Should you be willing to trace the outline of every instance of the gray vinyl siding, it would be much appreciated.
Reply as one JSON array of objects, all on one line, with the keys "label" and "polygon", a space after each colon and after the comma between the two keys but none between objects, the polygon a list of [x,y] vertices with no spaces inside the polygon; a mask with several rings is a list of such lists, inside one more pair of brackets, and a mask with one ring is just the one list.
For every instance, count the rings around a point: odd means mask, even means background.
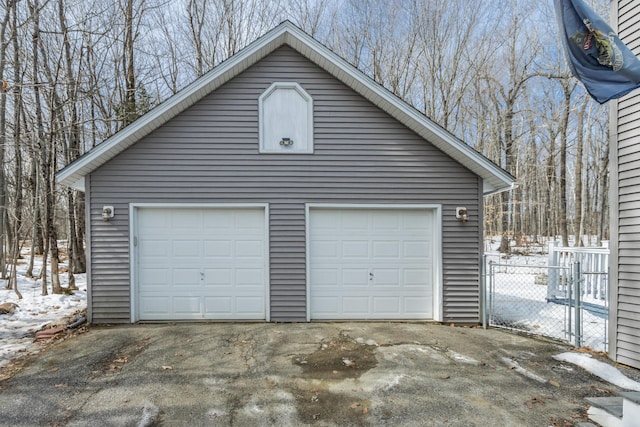
[{"label": "gray vinyl siding", "polygon": [[[612,128],[612,164],[611,183],[613,196],[611,201],[612,221],[612,307],[614,311],[611,318],[614,328],[612,356],[620,362],[640,369],[640,181],[640,91],[635,91],[613,105],[614,110]],[[621,38],[636,55],[640,55],[640,5],[637,1],[621,0],[617,2],[618,32]]]},{"label": "gray vinyl siding", "polygon": [[[479,318],[480,226],[482,182],[480,178],[290,48],[283,46],[93,172],[89,181],[91,200],[92,278],[92,310],[94,322],[130,322],[129,237],[129,203],[269,203],[270,259],[270,308],[272,321],[305,321],[306,314],[305,203],[442,204],[443,298],[445,320],[453,322],[477,322]],[[259,154],[258,149],[258,96],[275,81],[296,81],[314,98],[314,154]],[[103,205],[115,205],[115,219],[104,223],[99,216]],[[457,222],[454,212],[455,206],[466,206],[470,214],[469,223]]]}]

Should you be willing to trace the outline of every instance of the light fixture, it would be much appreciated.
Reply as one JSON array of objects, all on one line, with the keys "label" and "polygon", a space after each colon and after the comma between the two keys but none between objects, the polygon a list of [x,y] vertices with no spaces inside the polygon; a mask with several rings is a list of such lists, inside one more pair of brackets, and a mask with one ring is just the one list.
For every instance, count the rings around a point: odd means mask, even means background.
[{"label": "light fixture", "polygon": [[294,141],[292,139],[285,137],[283,137],[279,143],[281,146],[288,147],[292,146]]},{"label": "light fixture", "polygon": [[462,222],[467,222],[468,220],[468,212],[466,207],[457,207],[456,210],[456,218],[458,219]]},{"label": "light fixture", "polygon": [[112,218],[114,217],[114,207],[112,206],[103,206],[102,211],[102,218],[104,221],[108,221]]}]

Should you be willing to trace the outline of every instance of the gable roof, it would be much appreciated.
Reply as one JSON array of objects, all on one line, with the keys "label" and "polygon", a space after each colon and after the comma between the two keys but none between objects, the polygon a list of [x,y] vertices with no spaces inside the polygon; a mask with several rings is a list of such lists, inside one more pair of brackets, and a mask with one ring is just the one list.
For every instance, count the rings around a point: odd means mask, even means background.
[{"label": "gable roof", "polygon": [[510,189],[515,181],[514,177],[379,84],[289,21],[285,21],[174,95],[56,173],[58,183],[84,191],[84,177],[148,134],[179,114],[222,85],[283,45],[288,45],[352,89],[476,174],[483,179],[483,191],[485,195]]}]

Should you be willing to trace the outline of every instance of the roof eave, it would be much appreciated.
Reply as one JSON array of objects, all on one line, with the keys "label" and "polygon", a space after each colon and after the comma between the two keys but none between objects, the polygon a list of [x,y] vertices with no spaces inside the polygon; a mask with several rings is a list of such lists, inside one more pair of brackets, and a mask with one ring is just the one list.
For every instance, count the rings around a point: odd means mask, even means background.
[{"label": "roof eave", "polygon": [[515,178],[508,174],[501,182],[496,182],[493,180],[494,182],[488,182],[487,180],[483,181],[483,196],[488,196],[501,193],[507,191],[509,191],[517,187]]},{"label": "roof eave", "polygon": [[56,178],[61,184],[75,187],[88,174],[160,126],[282,45],[287,44],[415,132],[423,138],[482,178],[483,182],[483,191],[485,195],[508,190],[514,183],[514,178],[482,155],[354,67],[341,57],[288,21],[286,21],[263,36],[155,108],[89,152],[57,173]]}]

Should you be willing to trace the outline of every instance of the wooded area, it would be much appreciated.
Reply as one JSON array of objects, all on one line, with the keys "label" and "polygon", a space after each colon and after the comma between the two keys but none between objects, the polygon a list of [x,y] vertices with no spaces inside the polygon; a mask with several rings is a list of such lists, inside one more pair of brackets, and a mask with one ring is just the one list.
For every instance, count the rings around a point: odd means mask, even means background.
[{"label": "wooded area", "polygon": [[[485,209],[485,235],[503,235],[501,251],[508,252],[510,240],[536,239],[540,236],[561,236],[566,247],[571,233],[579,243],[584,235],[607,239],[608,145],[608,108],[593,102],[569,72],[561,52],[552,0],[187,0],[0,0],[0,164],[0,250],[0,274],[15,291],[15,262],[23,245],[32,245],[29,274],[33,275],[33,254],[42,254],[52,267],[50,279],[42,268],[42,292],[62,293],[58,272],[59,242],[64,240],[70,261],[69,282],[73,288],[73,274],[85,271],[84,239],[85,221],[83,193],[56,185],[54,173],[287,18],[407,102],[517,177],[518,186],[509,192],[487,197]],[[608,1],[600,0],[590,3],[602,16],[608,15]]]}]

